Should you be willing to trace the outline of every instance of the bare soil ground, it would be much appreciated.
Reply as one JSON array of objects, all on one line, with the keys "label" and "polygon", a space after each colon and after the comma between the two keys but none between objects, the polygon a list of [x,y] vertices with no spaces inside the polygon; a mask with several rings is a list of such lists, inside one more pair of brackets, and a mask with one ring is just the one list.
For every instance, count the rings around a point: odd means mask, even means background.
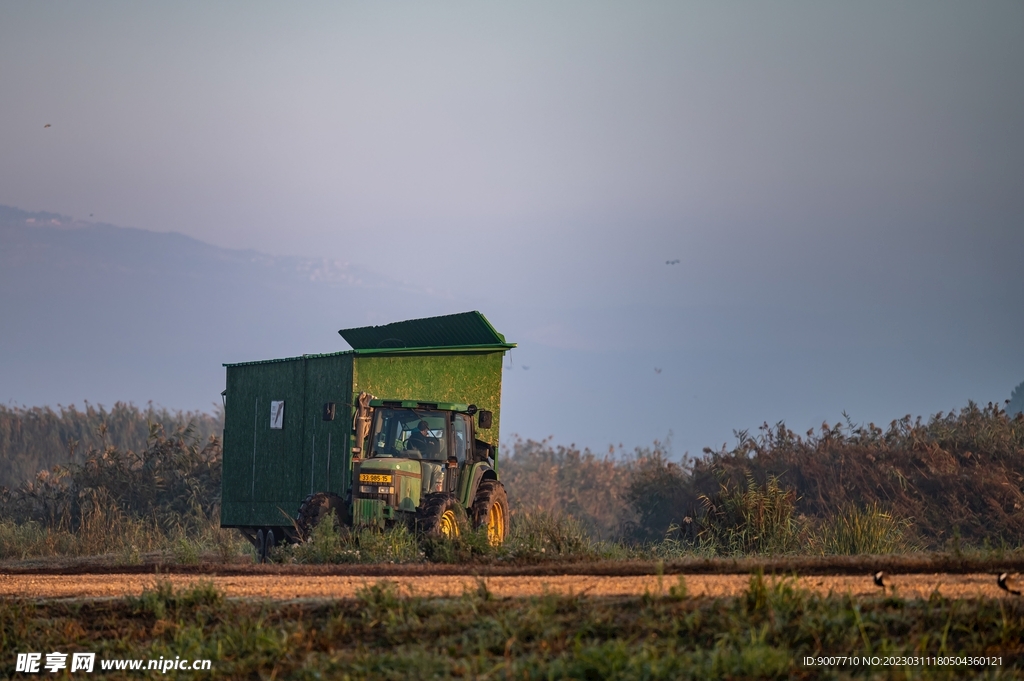
[{"label": "bare soil ground", "polygon": [[505,561],[460,564],[424,563],[401,564],[385,563],[312,565],[308,564],[254,564],[251,558],[237,556],[223,561],[212,555],[204,556],[198,564],[179,564],[158,553],[145,554],[138,564],[126,565],[113,555],[69,558],[53,557],[0,561],[0,575],[38,575],[166,574],[228,576],[279,575],[385,577],[404,578],[418,576],[548,576],[571,575],[598,576],[652,576],[658,574],[748,575],[759,570],[766,574],[846,576],[860,576],[882,570],[894,574],[952,574],[1024,572],[1024,552],[1010,552],[1002,555],[963,555],[936,553],[922,553],[876,556],[788,556],[732,558],[703,558],[695,557],[659,562],[648,560],[603,560],[549,561],[541,563],[520,563]]},{"label": "bare soil ground", "polygon": [[[170,580],[176,588],[187,587],[202,581],[211,582],[231,598],[289,600],[354,598],[357,592],[382,580],[379,576],[301,575],[168,575],[120,574],[80,575],[2,574],[0,578],[0,597],[39,599],[88,599],[140,595],[145,588],[152,588],[158,580]],[[395,580],[403,591],[412,595],[438,597],[461,595],[465,591],[477,591],[482,582],[496,598],[537,596],[549,593],[583,595],[601,597],[666,593],[679,582],[676,575],[625,576],[569,575],[476,577],[464,575],[405,576]],[[936,591],[949,598],[970,598],[1017,597],[999,589],[994,575],[987,573],[958,574],[935,573],[931,574],[895,574],[889,578],[899,596],[906,598],[927,598]],[[810,575],[795,578],[795,586],[821,594],[849,594],[855,597],[879,596],[881,592],[868,574],[858,575]],[[749,583],[749,574],[690,574],[683,576],[689,595],[693,597],[735,596],[745,591]],[[769,583],[784,577],[768,577]]]}]

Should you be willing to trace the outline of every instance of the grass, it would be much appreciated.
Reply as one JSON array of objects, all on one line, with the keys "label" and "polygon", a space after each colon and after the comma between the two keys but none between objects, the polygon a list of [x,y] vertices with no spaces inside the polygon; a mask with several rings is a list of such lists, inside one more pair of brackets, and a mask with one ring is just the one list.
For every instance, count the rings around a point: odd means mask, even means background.
[{"label": "grass", "polygon": [[66,557],[109,556],[118,564],[131,565],[140,563],[144,554],[161,553],[169,560],[186,565],[212,559],[226,562],[247,553],[248,543],[235,531],[222,529],[211,523],[203,527],[166,531],[151,521],[115,516],[102,525],[89,524],[75,531],[61,528],[49,528],[35,521],[20,523],[0,520],[0,560],[23,560],[35,558]]},{"label": "grass", "polygon": [[836,515],[823,521],[821,527],[812,544],[818,548],[823,555],[849,555],[868,554],[877,555],[912,552],[917,548],[906,537],[907,531],[911,524],[908,520],[897,518],[891,513],[885,511],[877,504],[873,503],[864,507],[850,506],[842,510]]},{"label": "grass", "polygon": [[716,553],[727,555],[774,554],[794,552],[800,545],[799,529],[795,514],[796,494],[781,487],[776,477],[770,476],[764,485],[758,485],[752,477],[748,477],[746,488],[732,489],[726,484],[722,484],[719,493],[713,496],[704,495],[700,498],[705,509],[700,521],[701,529],[698,534],[698,541],[703,545],[714,549]]},{"label": "grass", "polygon": [[[771,581],[755,574],[741,596],[715,599],[689,597],[682,579],[661,593],[614,599],[550,595],[533,598],[495,599],[484,581],[458,598],[422,598],[402,591],[394,583],[382,582],[359,593],[357,600],[314,603],[251,602],[227,599],[208,583],[179,591],[159,582],[138,597],[111,601],[65,602],[0,601],[0,641],[6,651],[91,651],[99,658],[212,658],[213,670],[192,678],[361,679],[534,679],[873,678],[959,678],[969,673],[994,678],[1024,678],[1024,599],[951,600],[935,595],[928,599],[824,597],[796,588],[791,580]],[[902,655],[1002,655],[1002,665],[985,669],[951,666],[849,666],[826,668],[803,666],[805,655]],[[0,664],[13,665],[13,655]]]},{"label": "grass", "polygon": [[321,522],[314,528],[308,541],[301,544],[280,546],[271,553],[271,561],[313,564],[350,563],[404,563],[420,561],[424,556],[415,535],[402,524],[384,531],[369,529],[353,530],[339,526],[337,516],[330,514],[328,522]]},{"label": "grass", "polygon": [[313,564],[338,563],[400,563],[427,562],[454,564],[512,561],[519,563],[533,563],[548,560],[580,560],[628,556],[617,543],[596,542],[578,521],[570,516],[533,512],[513,515],[510,535],[502,546],[491,546],[484,528],[476,530],[465,527],[458,538],[418,538],[403,524],[381,531],[370,529],[352,530],[340,526],[335,516],[317,526],[308,541],[300,545],[279,547],[271,556],[273,561]]}]

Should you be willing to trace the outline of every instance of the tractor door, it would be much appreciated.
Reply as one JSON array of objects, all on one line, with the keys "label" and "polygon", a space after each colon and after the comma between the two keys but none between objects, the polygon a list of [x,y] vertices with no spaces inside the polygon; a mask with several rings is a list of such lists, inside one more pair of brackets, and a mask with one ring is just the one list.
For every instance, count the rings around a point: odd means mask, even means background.
[{"label": "tractor door", "polygon": [[456,492],[459,488],[460,476],[467,468],[468,452],[472,442],[472,421],[466,414],[454,413],[452,431],[452,453],[446,475],[445,490],[451,492]]}]

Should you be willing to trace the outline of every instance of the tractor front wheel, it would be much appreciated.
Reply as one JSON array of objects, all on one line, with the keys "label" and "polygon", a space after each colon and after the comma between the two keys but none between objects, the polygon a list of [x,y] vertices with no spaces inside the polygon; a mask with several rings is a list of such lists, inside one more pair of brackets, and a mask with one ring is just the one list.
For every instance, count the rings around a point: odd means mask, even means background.
[{"label": "tractor front wheel", "polygon": [[416,529],[419,534],[429,537],[454,539],[460,535],[461,527],[465,521],[465,512],[454,495],[449,493],[433,493],[424,497],[419,508],[416,513]]},{"label": "tractor front wheel", "polygon": [[486,526],[488,539],[492,546],[500,546],[505,540],[509,531],[509,510],[507,495],[503,485],[498,481],[489,479],[481,482],[471,509],[475,527]]}]

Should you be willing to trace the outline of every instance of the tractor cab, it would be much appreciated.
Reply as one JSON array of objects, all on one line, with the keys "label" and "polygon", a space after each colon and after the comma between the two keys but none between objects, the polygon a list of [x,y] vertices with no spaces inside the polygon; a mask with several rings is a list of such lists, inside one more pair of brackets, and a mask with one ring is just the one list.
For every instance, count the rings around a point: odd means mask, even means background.
[{"label": "tractor cab", "polygon": [[423,501],[432,495],[450,495],[467,508],[472,505],[472,496],[482,480],[496,478],[492,446],[476,437],[476,429],[490,427],[491,412],[476,409],[475,405],[368,399],[364,399],[355,419],[369,425],[366,435],[366,457],[357,462],[353,493],[353,520],[355,525],[382,525],[388,521],[416,521],[411,515],[422,509]]}]

